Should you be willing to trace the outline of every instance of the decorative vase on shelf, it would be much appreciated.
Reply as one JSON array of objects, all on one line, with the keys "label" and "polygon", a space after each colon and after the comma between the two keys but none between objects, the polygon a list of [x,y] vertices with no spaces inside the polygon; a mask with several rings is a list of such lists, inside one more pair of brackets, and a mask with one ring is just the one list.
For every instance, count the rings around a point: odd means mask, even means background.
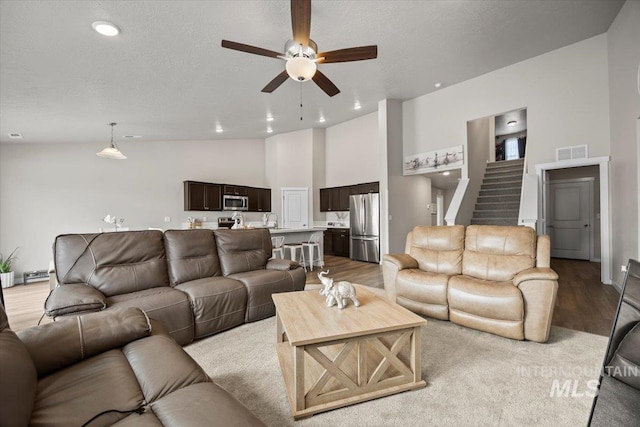
[{"label": "decorative vase on shelf", "polygon": [[14,284],[14,271],[11,271],[7,273],[0,273],[0,280],[2,288],[8,288],[13,286]]}]

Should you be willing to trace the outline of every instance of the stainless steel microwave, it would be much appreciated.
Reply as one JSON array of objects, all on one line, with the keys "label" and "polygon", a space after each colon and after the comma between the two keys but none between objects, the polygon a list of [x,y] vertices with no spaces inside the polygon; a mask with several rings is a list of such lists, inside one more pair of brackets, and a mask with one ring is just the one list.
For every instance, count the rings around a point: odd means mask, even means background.
[{"label": "stainless steel microwave", "polygon": [[248,211],[248,196],[228,195],[223,195],[223,210],[228,211]]}]

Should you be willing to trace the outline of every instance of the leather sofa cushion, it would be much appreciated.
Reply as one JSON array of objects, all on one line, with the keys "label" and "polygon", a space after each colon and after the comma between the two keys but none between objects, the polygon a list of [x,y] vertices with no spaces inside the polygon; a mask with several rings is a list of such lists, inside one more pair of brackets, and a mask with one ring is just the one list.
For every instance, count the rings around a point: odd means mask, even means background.
[{"label": "leather sofa cushion", "polygon": [[146,313],[149,318],[157,320],[165,327],[167,331],[179,344],[184,345],[190,343],[193,339],[193,316],[188,297],[185,293],[170,287],[162,287],[114,296],[107,298],[107,305],[109,310],[112,307],[139,307]]},{"label": "leather sofa cushion", "polygon": [[81,284],[71,284],[61,285],[53,289],[49,296],[45,302],[45,311],[49,317],[55,317],[82,312],[99,311],[106,308],[106,298],[100,291],[83,283]]},{"label": "leather sofa cushion", "polygon": [[269,231],[265,229],[249,229],[241,230],[215,230],[214,233],[219,257],[222,270],[224,276],[228,276],[235,273],[240,273],[255,270],[264,269],[268,259],[271,258],[272,250],[271,240]]},{"label": "leather sofa cushion", "polygon": [[638,322],[625,336],[620,343],[611,361],[606,368],[606,373],[630,386],[640,390],[640,322]]},{"label": "leather sofa cushion", "polygon": [[9,329],[5,313],[0,304],[0,424],[10,426],[25,426],[29,424],[36,394],[37,376],[35,367],[24,344],[20,341],[14,332]]},{"label": "leather sofa cushion", "polygon": [[465,245],[462,264],[462,274],[484,280],[503,281],[512,280],[515,275],[521,271],[534,267],[536,252],[536,233],[531,227],[471,225],[466,228]]},{"label": "leather sofa cushion", "polygon": [[414,301],[429,304],[448,305],[447,298],[447,284],[450,276],[442,274],[433,273],[416,269],[406,269],[398,272],[396,282],[397,296],[405,298]]},{"label": "leather sofa cushion", "polygon": [[112,349],[118,348],[132,341],[149,335],[151,327],[145,314],[139,308],[121,308],[62,319],[58,321],[20,331],[18,335],[28,350],[40,377],[83,360]]},{"label": "leather sofa cushion", "polygon": [[[256,270],[233,274],[227,277],[241,281],[247,289],[247,307],[245,321],[249,322],[258,320],[275,315],[275,307],[272,300],[271,295],[275,293],[295,291],[294,282],[290,271],[268,270]],[[295,272],[303,269],[293,270]]]},{"label": "leather sofa cushion", "polygon": [[[136,409],[144,403],[144,397],[128,362],[120,350],[110,350],[39,379],[38,391],[30,424],[32,426],[79,426],[90,420],[93,416],[101,412],[114,409],[125,411]],[[90,424],[93,427],[108,426],[127,415],[111,412],[100,417]]]},{"label": "leather sofa cushion", "polygon": [[247,292],[245,287],[240,281],[221,277],[210,277],[187,282],[177,285],[176,289],[184,292],[188,295],[194,315],[195,327],[195,338],[201,338],[212,334],[244,323],[247,300]]},{"label": "leather sofa cushion", "polygon": [[55,264],[58,281],[62,284],[79,283],[87,283],[100,291],[106,296],[110,296],[157,287],[169,286],[163,239],[163,232],[155,230],[114,233],[61,235],[57,237],[54,244]]},{"label": "leather sofa cushion", "polygon": [[524,304],[520,290],[509,281],[501,282],[486,281],[466,276],[454,276],[449,279],[448,294],[448,300],[450,309],[489,319],[509,321],[524,321]]},{"label": "leather sofa cushion", "polygon": [[464,226],[458,225],[454,226],[418,226],[413,229],[409,250],[409,254],[418,261],[418,267],[422,270],[432,272],[452,275],[461,273],[462,257],[464,242]]},{"label": "leather sofa cushion", "polygon": [[190,385],[210,381],[203,369],[179,346],[168,336],[159,335],[135,341],[125,346],[122,351],[138,381],[146,402],[150,404],[167,395]]},{"label": "leather sofa cushion", "polygon": [[266,425],[227,392],[213,383],[200,383],[182,389],[170,394],[156,402],[152,408],[153,412],[165,426],[199,426],[222,427],[232,426],[237,427],[261,427]]},{"label": "leather sofa cushion", "polygon": [[170,281],[173,286],[192,280],[208,277],[221,275],[221,270],[217,252],[216,244],[212,230],[200,229],[202,230],[168,230],[164,233],[165,245]]}]

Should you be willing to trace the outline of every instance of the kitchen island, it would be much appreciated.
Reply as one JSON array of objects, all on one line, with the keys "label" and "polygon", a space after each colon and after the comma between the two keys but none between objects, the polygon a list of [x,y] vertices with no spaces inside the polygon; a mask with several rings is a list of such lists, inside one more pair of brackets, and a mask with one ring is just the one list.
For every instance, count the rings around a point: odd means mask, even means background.
[{"label": "kitchen island", "polygon": [[[284,243],[303,243],[308,242],[312,234],[319,232],[324,234],[327,228],[321,227],[316,227],[312,228],[305,228],[301,229],[289,228],[268,228],[273,237],[280,236],[285,237]],[[319,243],[320,265],[323,266],[324,264],[323,260],[324,246],[323,238],[319,238]],[[308,251],[305,251],[305,258],[309,257]],[[289,251],[286,251],[284,256],[289,257]]]}]

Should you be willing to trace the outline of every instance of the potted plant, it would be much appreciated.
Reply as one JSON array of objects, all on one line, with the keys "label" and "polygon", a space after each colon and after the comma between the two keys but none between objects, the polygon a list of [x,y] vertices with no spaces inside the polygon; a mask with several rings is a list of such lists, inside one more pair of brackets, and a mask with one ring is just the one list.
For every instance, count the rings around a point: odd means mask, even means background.
[{"label": "potted plant", "polygon": [[14,285],[14,272],[12,269],[12,263],[18,258],[14,255],[18,249],[17,247],[6,259],[0,253],[0,281],[2,285],[2,288],[6,288],[10,287]]}]

